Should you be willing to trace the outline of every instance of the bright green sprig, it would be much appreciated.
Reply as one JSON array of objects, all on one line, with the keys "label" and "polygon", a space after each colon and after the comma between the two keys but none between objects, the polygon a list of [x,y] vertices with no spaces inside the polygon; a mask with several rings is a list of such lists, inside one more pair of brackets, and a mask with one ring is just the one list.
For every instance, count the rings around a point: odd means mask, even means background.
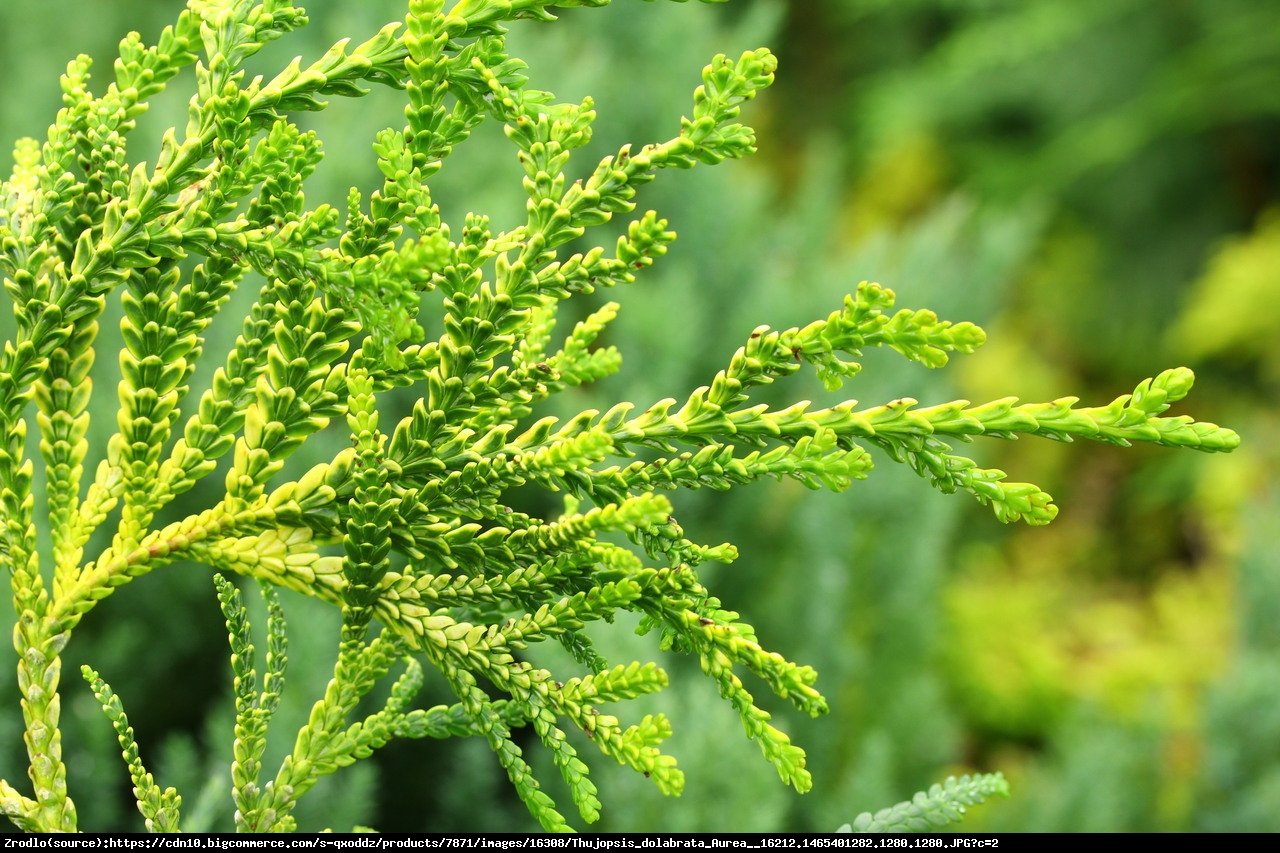
[{"label": "bright green sprig", "polygon": [[390,528],[395,506],[388,470],[385,465],[385,437],[379,430],[371,377],[363,367],[357,367],[348,373],[349,404],[347,418],[356,452],[354,479],[354,498],[343,536],[344,568],[347,583],[344,592],[344,648],[358,648],[376,604],[378,587],[390,566],[391,535]]},{"label": "bright green sprig", "polygon": [[451,109],[446,100],[452,84],[448,70],[453,59],[447,52],[450,36],[443,13],[444,0],[410,0],[404,42],[408,55],[405,64],[408,75],[407,91],[409,102],[404,111],[408,124],[402,137],[412,151],[412,167],[417,170],[420,180],[425,180],[441,168],[444,160],[479,121],[480,113],[474,100],[460,96]]},{"label": "bright green sprig", "polygon": [[226,480],[228,497],[247,504],[257,497],[268,479],[282,467],[284,458],[308,436],[321,429],[339,412],[344,382],[343,372],[332,365],[348,348],[347,341],[359,328],[339,308],[328,308],[316,298],[317,286],[309,281],[297,279],[283,283],[280,310],[266,354],[266,371],[259,375],[254,391],[254,401],[245,412],[244,436],[237,442],[234,459]]},{"label": "bright green sprig", "polygon": [[262,758],[266,747],[267,727],[279,701],[287,655],[283,615],[273,588],[264,584],[262,588],[268,607],[268,637],[267,672],[260,692],[255,657],[247,615],[238,590],[220,575],[214,576],[219,602],[226,622],[232,652],[233,690],[235,705],[233,760],[231,772],[233,798],[236,805],[237,829],[246,830],[256,826],[262,795],[259,782]]},{"label": "bright green sprig", "polygon": [[858,357],[864,347],[886,346],[930,368],[946,366],[949,352],[971,353],[985,342],[985,332],[971,323],[952,324],[938,319],[932,311],[904,309],[890,314],[896,299],[892,291],[877,284],[862,281],[852,296],[848,296],[842,309],[803,328],[774,332],[763,326],[753,331],[746,346],[735,354],[728,369],[717,375],[711,390],[711,400],[720,406],[731,406],[746,400],[743,390],[794,373],[802,362],[813,363],[827,390],[835,390],[861,370],[860,362],[840,359],[841,353]]},{"label": "bright green sprig", "polygon": [[568,741],[566,734],[557,724],[558,716],[554,707],[535,691],[530,691],[528,705],[533,712],[529,721],[543,746],[551,752],[552,760],[569,790],[574,804],[584,821],[592,823],[599,819],[601,806],[596,787],[589,777],[588,767],[578,756],[577,752]]},{"label": "bright green sprig", "polygon": [[268,0],[259,4],[252,0],[192,0],[188,8],[201,18],[200,34],[211,72],[216,73],[221,66],[235,68],[263,48],[265,44],[306,23],[305,12],[292,6],[291,0]]},{"label": "bright green sprig", "polygon": [[89,375],[93,360],[91,342],[96,336],[96,319],[83,324],[64,345],[54,350],[50,357],[45,378],[36,387],[35,395],[38,408],[37,424],[41,434],[41,450],[48,476],[46,489],[58,585],[64,584],[78,562],[79,552],[75,541],[73,521],[77,512],[79,484],[83,474],[83,462],[88,449],[86,435],[89,424],[88,404],[92,391],[92,380]]},{"label": "bright green sprig", "polygon": [[215,372],[211,388],[204,393],[194,414],[188,419],[182,435],[159,470],[159,486],[174,496],[187,491],[201,478],[214,470],[218,459],[234,447],[236,433],[243,427],[245,415],[258,379],[266,369],[266,351],[279,309],[277,300],[282,282],[267,280],[223,366]]},{"label": "bright green sprig", "polygon": [[610,302],[581,321],[577,323],[560,350],[549,358],[546,363],[548,370],[542,371],[555,377],[552,384],[546,385],[547,393],[554,393],[565,387],[587,384],[607,377],[617,372],[621,365],[621,355],[617,348],[612,346],[589,350],[590,346],[602,332],[607,324],[616,317],[620,306],[616,303]]},{"label": "bright green sprig", "polygon": [[596,714],[585,722],[585,729],[603,753],[650,779],[662,794],[673,796],[681,795],[685,784],[685,775],[676,765],[675,759],[659,750],[657,745],[671,736],[672,730],[669,721],[662,715],[646,715],[639,724],[622,729],[616,718],[609,715]]},{"label": "bright green sprig", "polygon": [[468,670],[457,663],[448,652],[448,641],[446,637],[443,650],[435,642],[424,648],[430,660],[442,673],[459,699],[462,709],[474,722],[477,731],[486,739],[517,793],[535,819],[546,831],[570,831],[571,827],[557,809],[553,800],[544,792],[510,733],[510,725],[502,716],[496,704],[489,699]]},{"label": "bright green sprig", "polygon": [[177,337],[181,330],[167,323],[177,302],[178,269],[156,267],[131,275],[122,302],[126,314],[121,326],[126,348],[121,357],[122,378],[118,390],[121,430],[109,444],[106,465],[121,471],[124,494],[123,517],[115,548],[122,551],[135,544],[149,522],[156,503],[152,488],[160,463],[160,456],[176,416],[181,383],[187,373],[184,356],[194,342],[189,336]]},{"label": "bright green sprig", "polygon": [[[425,738],[438,739],[479,736],[483,734],[475,717],[469,714],[460,702],[449,706],[439,705],[429,709],[420,709],[411,711],[401,717],[392,731],[393,736],[399,738],[421,739]],[[523,709],[514,702],[500,700],[492,705],[504,725],[509,727],[522,725],[524,720]]]},{"label": "bright green sprig", "polygon": [[[289,831],[295,827],[291,813],[299,799],[323,777],[370,754],[377,743],[378,729],[366,724],[349,725],[348,720],[358,704],[389,671],[402,654],[401,645],[384,634],[356,649],[350,642],[344,646],[323,697],[314,704],[306,724],[299,730],[292,753],[285,757],[274,779],[266,788],[255,817],[256,831],[268,830]],[[366,741],[361,741],[359,733],[366,732]]]},{"label": "bright green sprig", "polygon": [[179,821],[182,799],[174,788],[161,789],[142,763],[133,730],[129,723],[119,698],[97,672],[86,666],[82,666],[82,675],[89,684],[116,732],[119,743],[134,786],[133,791],[149,832],[179,832]]}]

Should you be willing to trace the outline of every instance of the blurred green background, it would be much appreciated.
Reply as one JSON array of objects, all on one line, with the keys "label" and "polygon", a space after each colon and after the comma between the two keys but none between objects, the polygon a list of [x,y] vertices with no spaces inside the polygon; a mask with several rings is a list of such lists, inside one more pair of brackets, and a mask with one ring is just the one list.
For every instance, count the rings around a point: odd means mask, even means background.
[{"label": "blurred green background", "polygon": [[[1279,352],[1275,331],[1280,278],[1280,4],[1248,0],[737,0],[723,7],[619,0],[605,10],[568,10],[561,25],[518,27],[512,49],[531,63],[534,84],[569,100],[594,95],[601,118],[581,172],[609,149],[671,136],[709,57],[769,44],[782,59],[777,85],[748,111],[762,145],[753,160],[663,176],[640,196],[682,234],[670,255],[619,298],[624,310],[609,338],[625,355],[622,374],[562,402],[568,408],[682,395],[710,378],[759,322],[783,328],[827,315],[862,278],[896,289],[901,304],[984,324],[990,344],[939,372],[876,357],[845,391],[866,401],[1079,397],[1101,404],[1167,366],[1192,365],[1200,381],[1184,411],[1237,428],[1245,444],[1232,456],[1025,441],[980,449],[981,460],[1052,491],[1063,511],[1051,528],[1007,528],[963,496],[943,496],[888,461],[846,495],[808,493],[793,482],[675,498],[681,521],[696,539],[738,543],[742,559],[711,571],[710,587],[757,626],[765,645],[818,668],[832,715],[808,721],[778,702],[776,718],[809,752],[815,790],[803,797],[783,788],[694,664],[661,656],[674,684],[648,704],[671,715],[677,732],[669,746],[689,775],[685,796],[669,801],[635,775],[592,758],[606,811],[599,830],[828,830],[956,772],[1000,769],[1012,780],[1013,798],[974,810],[966,830],[1280,830],[1280,553],[1275,546]],[[67,651],[65,674],[89,660],[125,699],[152,770],[187,796],[188,828],[228,827],[229,679],[223,632],[207,569],[183,565],[130,585],[92,613]],[[383,830],[523,830],[533,826],[482,742],[400,743],[309,794],[299,819],[304,829],[368,824]],[[0,138],[42,134],[58,105],[57,72],[79,51],[108,69],[115,41],[132,28],[152,38],[182,5],[176,0],[9,0],[0,7]],[[108,725],[79,679],[64,682],[65,742],[84,829],[140,829]],[[347,186],[377,179],[369,144],[377,127],[402,123],[400,94],[381,92],[303,120],[320,130],[329,156],[307,189],[312,200],[340,201]],[[510,224],[521,211],[518,164],[492,127],[461,149],[434,189],[450,221],[473,209]],[[331,669],[333,615],[292,598],[292,705],[279,721],[277,752],[284,750]],[[295,53],[312,58],[341,36],[362,37],[403,13],[396,0],[312,0],[312,25],[259,57],[264,74]],[[101,452],[114,419],[118,331],[108,317],[101,340],[92,453]],[[24,775],[12,667],[0,667],[0,777]],[[130,154],[153,160],[160,130],[184,122],[185,76],[143,120]],[[654,658],[652,643],[617,626],[599,638],[616,659]],[[826,398],[817,382],[796,378],[782,396]],[[219,324],[208,353],[230,344],[234,326]],[[197,510],[211,499],[196,492],[177,512]],[[529,748],[548,779],[556,774],[534,743]]]}]

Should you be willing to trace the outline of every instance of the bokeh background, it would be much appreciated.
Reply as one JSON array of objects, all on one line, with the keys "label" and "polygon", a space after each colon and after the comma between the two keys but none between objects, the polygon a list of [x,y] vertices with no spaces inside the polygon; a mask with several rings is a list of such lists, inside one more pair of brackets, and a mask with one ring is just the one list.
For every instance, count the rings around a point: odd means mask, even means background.
[{"label": "bokeh background", "polygon": [[[943,496],[888,461],[846,495],[809,493],[794,483],[756,485],[736,493],[677,496],[680,519],[695,538],[738,543],[742,559],[710,572],[712,589],[756,624],[766,645],[817,667],[833,713],[811,721],[778,702],[776,718],[809,753],[816,786],[804,797],[784,788],[691,661],[662,657],[674,684],[651,702],[675,720],[670,748],[688,773],[686,794],[673,801],[600,757],[591,760],[606,807],[599,830],[828,830],[958,771],[1003,770],[1014,796],[973,811],[966,830],[1280,830],[1280,551],[1276,549],[1280,248],[1280,4],[1247,0],[737,0],[724,6],[619,1],[605,10],[568,10],[560,26],[521,25],[511,39],[537,84],[569,100],[594,95],[601,118],[581,172],[618,144],[668,138],[710,56],[769,44],[782,59],[778,83],[748,110],[762,146],[753,160],[663,176],[641,195],[682,234],[670,255],[619,298],[624,310],[609,338],[626,356],[622,374],[564,401],[565,408],[681,396],[709,379],[759,322],[783,328],[827,315],[862,278],[896,289],[901,304],[983,323],[991,342],[941,372],[876,357],[845,391],[866,401],[1081,397],[1101,404],[1169,365],[1192,365],[1199,384],[1182,410],[1239,429],[1245,444],[1232,456],[1028,441],[980,449],[982,460],[1055,493],[1063,512],[1050,528],[1005,527],[964,496]],[[74,673],[89,660],[122,694],[153,772],[185,793],[189,829],[229,827],[230,670],[208,569],[187,565],[164,570],[115,594],[88,618],[66,653],[65,738],[83,828],[140,829],[108,724]],[[523,830],[533,825],[482,742],[398,743],[303,799],[302,827],[368,825],[384,830]],[[0,8],[0,138],[42,134],[58,105],[57,73],[76,52],[89,53],[107,70],[116,40],[132,28],[152,38],[180,9],[178,0],[7,0]],[[369,145],[376,128],[401,122],[399,93],[378,92],[303,121],[320,129],[329,156],[307,189],[312,201],[334,201],[377,180]],[[462,148],[434,189],[448,219],[476,209],[511,224],[522,210],[517,164],[493,128]],[[292,682],[274,748],[281,754],[329,675],[333,615],[291,597]],[[262,72],[403,15],[396,0],[311,0],[312,25],[259,57]],[[108,317],[101,340],[92,446],[100,454],[114,417],[116,323]],[[0,669],[0,777],[24,775],[11,662]],[[144,119],[130,154],[153,160],[160,130],[184,122],[184,76]],[[655,658],[652,642],[615,625],[599,641],[618,660]],[[827,400],[818,383],[797,377],[782,394]],[[215,327],[208,353],[230,344],[238,315]],[[196,511],[213,499],[196,491],[178,512]],[[448,700],[437,684],[424,702]]]}]

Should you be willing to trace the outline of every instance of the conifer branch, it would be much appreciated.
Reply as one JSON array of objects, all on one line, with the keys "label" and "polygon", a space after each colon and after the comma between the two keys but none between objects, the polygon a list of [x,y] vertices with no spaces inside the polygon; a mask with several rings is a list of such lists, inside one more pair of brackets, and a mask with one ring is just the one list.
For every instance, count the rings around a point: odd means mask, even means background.
[{"label": "conifer branch", "polygon": [[1009,796],[1009,785],[1001,773],[964,775],[960,777],[949,777],[942,783],[933,785],[926,791],[919,792],[911,799],[874,813],[866,812],[859,815],[852,824],[841,827],[840,831],[891,833],[896,832],[935,832],[962,819],[968,806],[980,804],[995,796]]},{"label": "conifer branch", "polygon": [[[734,545],[693,542],[673,515],[682,489],[731,489],[769,477],[842,492],[870,475],[875,451],[908,465],[941,492],[966,491],[1006,521],[1049,522],[1058,511],[1046,493],[954,452],[954,441],[1025,436],[1231,451],[1240,441],[1234,431],[1166,412],[1191,390],[1190,370],[1167,370],[1105,406],[1080,406],[1074,396],[1043,403],[797,402],[779,407],[760,402],[759,392],[811,365],[831,392],[858,375],[862,350],[882,346],[931,369],[978,348],[986,334],[923,309],[896,309],[892,290],[864,282],[825,320],[778,332],[761,325],[707,385],[641,409],[626,401],[561,419],[543,413],[549,398],[616,373],[622,354],[600,340],[621,306],[611,301],[556,335],[564,302],[633,282],[664,256],[676,235],[655,211],[636,214],[640,191],[664,172],[744,157],[756,147],[740,111],[773,81],[777,60],[765,49],[711,59],[686,114],[664,142],[617,146],[593,168],[575,170],[596,118],[594,102],[563,103],[531,84],[537,73],[507,51],[506,30],[520,20],[553,20],[555,8],[607,5],[603,0],[408,0],[407,16],[357,45],[343,39],[314,61],[295,60],[270,79],[248,78],[243,63],[308,21],[291,0],[192,0],[152,46],[127,36],[103,95],[93,94],[87,57],[72,59],[62,80],[64,103],[44,141],[19,141],[12,176],[0,186],[0,272],[15,315],[15,336],[0,349],[0,565],[10,575],[30,796],[0,780],[0,812],[22,830],[76,830],[60,733],[60,653],[82,618],[117,589],[179,558],[255,580],[266,601],[266,656],[259,662],[241,592],[220,574],[214,588],[229,633],[234,711],[231,792],[238,830],[295,830],[297,802],[320,780],[399,738],[483,737],[533,817],[549,831],[571,828],[518,743],[547,750],[582,821],[595,822],[603,806],[575,728],[606,756],[649,777],[663,794],[679,794],[686,775],[661,748],[672,728],[661,713],[625,722],[627,702],[665,687],[668,675],[654,663],[608,661],[591,642],[589,627],[634,612],[662,650],[693,655],[783,781],[802,792],[813,784],[803,751],[755,700],[753,679],[810,716],[827,710],[813,670],[763,648],[752,627],[702,585],[700,564],[738,558]],[[371,84],[406,90],[403,123],[378,133],[371,147],[382,185],[349,192],[344,210],[308,203],[304,187],[324,154],[317,133],[299,130],[292,114],[365,93]],[[273,778],[262,780],[270,723],[282,699],[288,651],[280,587],[321,599],[342,614],[334,672]],[[449,223],[431,196],[431,182],[482,122],[500,123],[523,174],[524,221],[502,232],[480,211]],[[83,483],[102,313],[117,299],[123,315],[115,433],[91,482]],[[147,774],[119,699],[94,671],[83,671],[117,735],[147,829],[177,829],[180,797]],[[148,102],[190,65],[196,78],[187,127],[164,134],[154,163],[129,163],[127,141]],[[965,777],[859,823],[913,828],[957,815],[964,805],[1003,790],[999,777]],[[207,328],[250,274],[263,280],[229,353],[205,353]],[[283,475],[288,458],[335,422],[351,441],[295,480]],[[558,674],[529,663],[523,651],[545,641],[567,649],[577,669]],[[517,511],[519,488],[560,493],[565,510],[540,516]],[[413,706],[428,669],[442,676],[457,701],[424,709]],[[379,406],[393,388],[415,397],[409,416],[389,424]],[[215,358],[212,385],[197,401],[187,399],[198,361]],[[175,498],[198,489],[207,510],[171,521]],[[372,713],[361,704],[402,666],[385,703]],[[599,225],[630,216],[621,235],[596,246]],[[36,521],[51,525],[53,550],[42,568]],[[39,463],[47,486],[39,520],[32,482]],[[108,523],[104,550],[85,559],[93,535]],[[33,402],[38,439],[28,447],[26,409]]]}]

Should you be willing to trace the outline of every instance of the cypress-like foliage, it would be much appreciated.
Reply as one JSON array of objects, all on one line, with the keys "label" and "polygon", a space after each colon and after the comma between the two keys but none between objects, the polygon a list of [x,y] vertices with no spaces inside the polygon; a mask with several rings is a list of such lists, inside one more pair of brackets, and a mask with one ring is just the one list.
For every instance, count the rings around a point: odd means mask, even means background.
[{"label": "cypress-like foliage", "polygon": [[[769,406],[753,394],[810,366],[832,392],[859,373],[862,350],[881,346],[932,369],[983,344],[981,328],[896,305],[892,290],[864,281],[829,318],[780,332],[759,326],[705,387],[640,407],[624,402],[564,419],[537,415],[547,397],[616,372],[621,354],[593,345],[619,308],[610,302],[553,343],[558,309],[574,296],[632,283],[676,238],[654,211],[635,215],[638,192],[662,170],[718,163],[754,151],[754,132],[738,121],[742,107],[773,81],[777,60],[765,49],[712,59],[675,134],[662,143],[620,147],[579,180],[567,172],[574,153],[592,138],[593,102],[563,103],[531,85],[527,66],[507,53],[506,26],[521,19],[552,20],[554,7],[605,5],[596,0],[409,0],[407,18],[353,47],[344,40],[309,65],[297,59],[272,79],[247,78],[245,61],[307,20],[290,0],[193,0],[153,47],[127,36],[104,95],[91,94],[88,58],[73,59],[63,79],[64,104],[44,143],[22,141],[0,196],[0,267],[18,326],[0,357],[0,557],[11,578],[31,796],[0,780],[0,810],[22,829],[71,830],[78,827],[60,740],[60,653],[81,619],[116,589],[180,558],[260,581],[267,608],[267,653],[260,667],[241,594],[220,574],[214,580],[230,638],[235,714],[231,787],[239,830],[295,830],[295,803],[320,780],[396,738],[477,736],[486,741],[530,812],[549,830],[571,825],[538,780],[513,731],[526,725],[551,756],[583,821],[596,820],[602,803],[569,730],[674,795],[686,779],[660,747],[672,729],[659,713],[629,724],[598,708],[662,689],[668,676],[654,664],[608,662],[583,629],[631,610],[663,648],[694,656],[782,780],[801,792],[812,785],[804,753],[756,702],[747,675],[811,716],[827,710],[813,670],[762,648],[752,628],[701,583],[699,565],[736,559],[735,547],[689,540],[664,492],[783,478],[840,492],[868,475],[877,450],[945,492],[966,491],[1006,522],[1049,523],[1058,511],[1046,493],[954,452],[955,442],[1025,435],[1228,451],[1239,443],[1233,431],[1165,412],[1191,390],[1191,371],[1170,369],[1105,406],[997,401]],[[325,98],[361,96],[371,84],[406,90],[405,126],[380,132],[372,148],[384,184],[366,197],[352,189],[345,210],[307,204],[302,185],[322,157],[318,137],[297,127],[290,115],[325,108]],[[280,701],[288,648],[277,586],[329,601],[342,615],[333,675],[271,781],[261,781],[268,724]],[[501,123],[525,176],[526,220],[503,232],[478,212],[451,227],[431,198],[430,180],[482,121]],[[91,482],[82,483],[98,317],[110,298],[122,305],[118,430]],[[181,798],[147,774],[119,699],[95,671],[84,673],[116,731],[148,830],[178,829]],[[189,65],[197,83],[185,129],[164,135],[155,164],[128,163],[125,142],[146,102]],[[181,410],[211,319],[243,282],[258,281],[259,295],[207,391],[184,417]],[[929,825],[1002,786],[987,777],[945,784],[914,802]],[[289,455],[344,417],[352,445],[293,481],[282,475]],[[35,401],[53,552],[39,553],[25,407]],[[521,486],[563,493],[564,512],[546,518],[517,511],[509,495]],[[581,668],[558,676],[524,658],[528,645],[559,642]],[[398,387],[415,391],[413,413],[383,430],[378,396]],[[453,705],[412,707],[428,667],[456,693]],[[156,521],[175,496],[197,489],[209,498],[205,511],[165,524]],[[593,245],[592,233],[616,217],[633,217],[613,246]],[[395,669],[401,672],[378,711],[361,705]],[[111,522],[109,545],[86,560],[91,534]],[[916,811],[895,807],[885,825],[916,826]],[[440,334],[431,338],[417,323],[424,298]],[[222,485],[209,478],[224,460]]]}]

